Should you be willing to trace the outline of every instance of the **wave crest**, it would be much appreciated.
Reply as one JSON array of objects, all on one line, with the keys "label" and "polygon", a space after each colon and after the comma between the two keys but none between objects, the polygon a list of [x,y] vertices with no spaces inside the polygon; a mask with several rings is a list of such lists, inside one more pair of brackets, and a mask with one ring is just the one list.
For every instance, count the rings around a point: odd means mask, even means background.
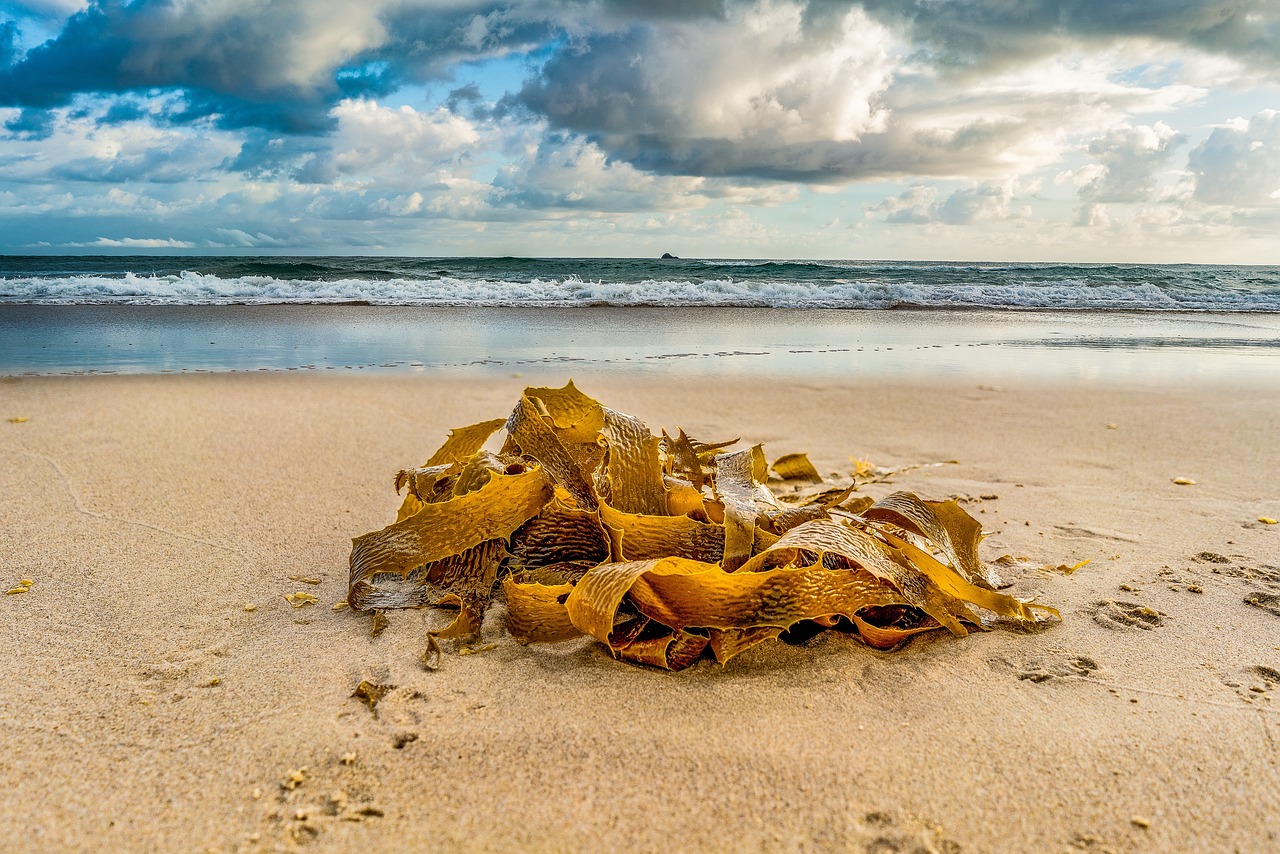
[{"label": "wave crest", "polygon": [[1016,269],[1004,268],[997,277],[988,269],[985,282],[930,281],[921,266],[910,277],[897,267],[893,275],[859,277],[856,270],[844,269],[845,277],[804,278],[723,275],[707,278],[647,278],[635,281],[590,280],[575,275],[518,279],[450,276],[443,270],[431,278],[403,277],[290,278],[267,275],[219,275],[207,273],[23,276],[0,279],[0,303],[52,304],[219,305],[246,304],[340,304],[363,303],[379,305],[569,307],[605,305],[614,306],[749,307],[843,309],[947,308],[1084,309],[1176,311],[1280,311],[1280,285],[1271,282],[1231,287],[1217,278],[1206,282],[1193,276],[1094,279],[1073,269],[1057,277],[1018,277]]}]

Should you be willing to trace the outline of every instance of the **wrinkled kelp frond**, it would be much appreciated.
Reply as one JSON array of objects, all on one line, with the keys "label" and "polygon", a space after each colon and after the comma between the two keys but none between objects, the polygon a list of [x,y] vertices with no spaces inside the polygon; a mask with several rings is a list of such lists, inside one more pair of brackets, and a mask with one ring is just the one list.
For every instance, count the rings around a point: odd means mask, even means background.
[{"label": "wrinkled kelp frond", "polygon": [[[728,451],[737,441],[701,444],[684,434],[655,436],[641,420],[603,406],[570,383],[562,388],[527,388],[509,417],[456,429],[423,466],[397,473],[395,487],[408,490],[395,524],[353,540],[348,600],[354,611],[440,605],[458,607],[457,619],[431,637],[474,637],[497,590],[505,598],[509,631],[521,643],[554,642],[589,634],[627,661],[678,670],[707,655],[722,663],[763,641],[833,629],[855,634],[876,649],[892,649],[916,633],[943,629],[958,637],[1000,620],[1029,627],[1058,613],[999,592],[1000,578],[977,554],[982,527],[954,501],[934,502],[900,491],[876,502],[825,481],[804,454],[787,454],[768,464],[761,446]],[[500,427],[507,433],[499,454],[481,448]]]}]

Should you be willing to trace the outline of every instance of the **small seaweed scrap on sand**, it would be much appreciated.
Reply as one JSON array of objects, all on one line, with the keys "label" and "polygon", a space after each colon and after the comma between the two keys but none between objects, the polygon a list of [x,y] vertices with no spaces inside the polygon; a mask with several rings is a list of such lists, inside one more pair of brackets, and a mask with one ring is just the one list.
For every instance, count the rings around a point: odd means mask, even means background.
[{"label": "small seaweed scrap on sand", "polygon": [[[398,472],[394,487],[408,490],[394,524],[352,540],[348,600],[353,611],[445,605],[458,608],[455,621],[429,638],[474,638],[495,595],[505,597],[509,630],[520,643],[552,642],[590,634],[625,661],[678,671],[705,656],[722,663],[754,645],[798,629],[807,636],[828,629],[854,633],[873,648],[892,649],[917,633],[944,629],[957,637],[1004,622],[1026,628],[1058,616],[1057,610],[998,592],[1000,577],[977,556],[982,527],[954,501],[927,501],[910,492],[896,492],[878,501],[855,495],[853,486],[796,488],[821,477],[802,455],[785,455],[769,465],[761,445],[726,451],[739,440],[703,444],[680,432],[657,438],[640,419],[612,410],[578,390],[571,381],[562,388],[527,388],[508,417],[456,429],[423,466]],[[482,448],[500,428],[507,434],[498,454]]]}]

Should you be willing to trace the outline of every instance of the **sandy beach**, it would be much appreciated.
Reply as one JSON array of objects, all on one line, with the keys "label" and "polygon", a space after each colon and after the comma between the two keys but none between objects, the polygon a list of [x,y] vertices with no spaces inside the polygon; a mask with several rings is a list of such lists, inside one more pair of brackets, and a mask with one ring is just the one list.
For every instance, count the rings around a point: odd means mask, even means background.
[{"label": "sandy beach", "polygon": [[[808,381],[572,374],[583,390],[657,429],[764,443],[769,456],[806,450],[821,472],[849,471],[851,456],[889,467],[954,460],[866,488],[873,497],[908,488],[929,499],[960,495],[988,532],[983,558],[1014,554],[1045,564],[1091,562],[1072,574],[1025,571],[1010,591],[1060,608],[1063,620],[1035,633],[930,634],[888,654],[831,632],[798,647],[769,642],[722,667],[704,662],[676,675],[619,664],[591,639],[523,648],[507,635],[501,609],[491,610],[475,655],[448,654],[434,673],[420,666],[426,630],[449,619],[431,611],[393,612],[382,636],[371,638],[368,618],[329,609],[345,597],[351,538],[392,522],[399,501],[390,484],[396,469],[423,462],[451,428],[505,415],[525,384],[564,383],[564,372],[505,377],[250,375],[7,378],[0,380],[0,549],[5,589],[30,578],[30,591],[1,597],[0,843],[6,851],[506,850],[853,851],[1271,851],[1280,844],[1280,528],[1257,519],[1280,516],[1280,383],[1147,385],[822,378]],[[396,686],[372,711],[351,693],[364,680]],[[294,609],[284,596],[312,592],[318,604]]]}]

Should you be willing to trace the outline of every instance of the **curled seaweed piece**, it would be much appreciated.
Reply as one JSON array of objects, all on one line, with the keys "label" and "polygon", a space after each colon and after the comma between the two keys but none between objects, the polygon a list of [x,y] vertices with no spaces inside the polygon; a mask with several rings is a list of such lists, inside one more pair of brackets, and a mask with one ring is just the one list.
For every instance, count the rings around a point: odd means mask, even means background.
[{"label": "curled seaweed piece", "polygon": [[494,419],[451,430],[443,445],[419,469],[405,470],[398,473],[395,480],[396,492],[406,485],[410,485],[410,492],[404,500],[397,517],[399,522],[419,511],[423,504],[446,497],[452,485],[451,474],[456,476],[456,466],[469,459],[478,452],[493,433],[503,425],[503,419]]},{"label": "curled seaweed piece", "polygon": [[475,549],[485,543],[496,543],[501,550],[513,532],[540,511],[553,494],[550,479],[540,467],[516,475],[490,475],[489,483],[477,490],[439,503],[425,505],[417,514],[379,530],[354,539],[350,562],[348,600],[353,609],[418,607],[430,603],[419,586],[406,591],[379,588],[377,576],[397,577],[406,581],[415,570],[423,572],[422,581],[429,582],[434,570],[451,579],[455,574],[467,577],[484,576],[484,570],[474,571],[475,565],[496,557],[492,550],[476,556]]},{"label": "curled seaweed piece", "polygon": [[733,571],[743,564],[750,556],[754,539],[754,532],[759,514],[756,504],[754,485],[754,449],[718,455],[716,461],[715,485],[717,495],[724,507],[724,521],[725,541],[723,563],[726,570]]},{"label": "curled seaweed piece", "polygon": [[821,483],[823,478],[804,453],[793,453],[778,457],[769,468],[783,480],[795,480]]},{"label": "curled seaweed piece", "polygon": [[[495,594],[505,601],[508,630],[521,643],[556,642],[587,635],[605,644],[617,659],[678,671],[707,656],[723,664],[759,643],[778,638],[793,643],[827,630],[851,633],[876,649],[893,649],[917,633],[945,630],[958,637],[1006,621],[1026,628],[1059,616],[1057,610],[997,592],[1002,580],[978,555],[982,527],[955,502],[926,501],[906,491],[876,501],[856,493],[856,485],[825,483],[804,454],[788,454],[769,464],[760,445],[734,451],[731,443],[707,444],[663,431],[659,440],[640,420],[603,406],[570,383],[562,388],[526,388],[509,418],[458,428],[424,466],[399,472],[394,486],[408,491],[395,524],[353,540],[348,599],[353,611],[426,606],[456,606],[458,615],[447,628],[430,633],[423,665],[433,670],[440,662],[439,638],[475,638]],[[507,432],[500,454],[482,447],[500,426]],[[772,471],[779,495],[768,487]]]},{"label": "curled seaweed piece", "polygon": [[603,479],[605,498],[610,505],[623,512],[664,515],[668,512],[667,495],[659,452],[660,442],[639,419],[605,408],[603,433],[608,447]]},{"label": "curled seaweed piece", "polygon": [[538,461],[557,485],[566,491],[581,509],[591,511],[597,509],[599,500],[589,474],[566,446],[554,428],[546,423],[533,398],[525,394],[520,400],[506,423],[508,434],[508,447],[529,458]]},{"label": "curled seaweed piece", "polygon": [[970,581],[993,590],[1003,586],[999,576],[978,558],[978,545],[981,539],[981,525],[964,511],[955,500],[941,502],[924,500],[911,493],[899,491],[877,502],[861,514],[864,519],[889,522],[931,542],[948,558],[954,568],[959,571]]}]

